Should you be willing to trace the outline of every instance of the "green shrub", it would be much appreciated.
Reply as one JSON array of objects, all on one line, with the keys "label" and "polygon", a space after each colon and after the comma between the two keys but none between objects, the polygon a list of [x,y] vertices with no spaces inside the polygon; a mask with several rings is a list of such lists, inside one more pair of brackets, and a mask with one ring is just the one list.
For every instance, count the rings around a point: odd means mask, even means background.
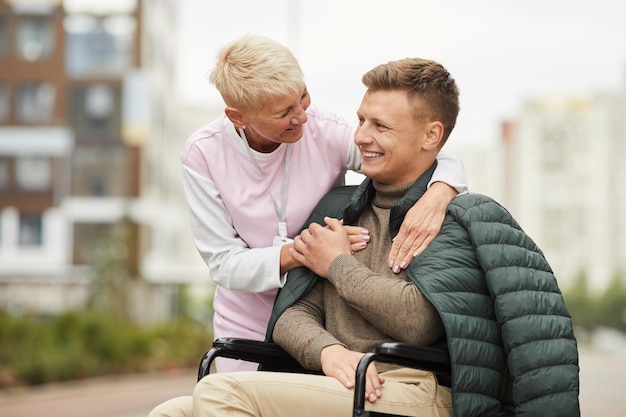
[{"label": "green shrub", "polygon": [[181,319],[155,326],[141,327],[112,315],[94,312],[71,312],[49,319],[26,316],[15,317],[0,313],[0,388],[12,385],[29,385],[109,374],[151,371],[174,367],[195,367],[210,344],[211,337],[205,327],[189,319]]},{"label": "green shrub", "polygon": [[603,327],[626,331],[626,286],[624,286],[621,276],[616,274],[609,286],[601,294],[597,294],[591,291],[588,287],[588,282],[585,274],[581,272],[573,285],[562,293],[575,326],[588,331]]}]

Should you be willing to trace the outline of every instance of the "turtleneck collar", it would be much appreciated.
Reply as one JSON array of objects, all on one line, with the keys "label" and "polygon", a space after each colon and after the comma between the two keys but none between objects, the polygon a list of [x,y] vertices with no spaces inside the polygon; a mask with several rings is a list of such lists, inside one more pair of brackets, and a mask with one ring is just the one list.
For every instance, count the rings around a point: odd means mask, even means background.
[{"label": "turtleneck collar", "polygon": [[372,185],[375,191],[376,191],[371,204],[384,209],[389,209],[402,198],[409,189],[413,186],[414,182],[400,185],[390,185],[381,183],[376,181],[372,181]]}]

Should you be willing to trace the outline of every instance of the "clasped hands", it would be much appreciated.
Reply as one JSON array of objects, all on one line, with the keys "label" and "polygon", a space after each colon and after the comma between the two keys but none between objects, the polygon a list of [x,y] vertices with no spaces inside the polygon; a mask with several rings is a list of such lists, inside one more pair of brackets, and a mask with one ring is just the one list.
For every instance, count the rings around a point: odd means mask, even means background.
[{"label": "clasped hands", "polygon": [[356,251],[364,249],[369,241],[369,235],[366,229],[354,226],[343,226],[343,222],[335,218],[325,217],[326,228],[316,223],[311,223],[309,227],[305,229],[294,239],[293,246],[290,250],[290,255],[297,261],[308,268],[321,277],[326,277],[328,268],[333,260],[341,254],[352,254]]}]

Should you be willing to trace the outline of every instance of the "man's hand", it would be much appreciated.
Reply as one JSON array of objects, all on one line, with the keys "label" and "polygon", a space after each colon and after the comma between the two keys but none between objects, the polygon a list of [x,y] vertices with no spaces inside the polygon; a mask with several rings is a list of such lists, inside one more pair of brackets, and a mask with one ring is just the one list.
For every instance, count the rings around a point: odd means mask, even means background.
[{"label": "man's hand", "polygon": [[402,269],[406,269],[412,259],[422,253],[438,234],[442,225],[448,205],[457,194],[455,189],[442,182],[435,182],[407,213],[398,234],[394,239],[388,258],[389,266],[396,274]]},{"label": "man's hand", "polygon": [[[320,357],[322,368],[324,374],[335,378],[348,389],[353,389],[355,385],[355,375],[358,364],[364,353],[352,351],[347,349],[341,345],[331,345],[322,349]],[[365,398],[373,404],[382,394],[382,384],[384,384],[384,378],[378,374],[375,364],[371,363],[368,367],[366,375],[366,383]]]},{"label": "man's hand", "polygon": [[293,247],[289,252],[294,259],[308,268],[321,277],[326,277],[328,268],[333,260],[340,254],[352,254],[352,248],[350,239],[340,220],[325,217],[325,221],[328,227],[324,227],[316,223],[312,223],[309,228],[302,231],[301,234],[294,239]]}]

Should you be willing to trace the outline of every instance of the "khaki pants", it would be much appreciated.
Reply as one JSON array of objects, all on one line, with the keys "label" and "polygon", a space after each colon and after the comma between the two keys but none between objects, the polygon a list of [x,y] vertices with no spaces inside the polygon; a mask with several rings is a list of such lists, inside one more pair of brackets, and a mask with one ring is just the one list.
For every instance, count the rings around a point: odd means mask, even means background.
[{"label": "khaki pants", "polygon": [[[353,390],[346,389],[334,378],[322,376],[287,373],[267,372],[240,372],[234,373],[212,374],[202,379],[196,386],[192,397],[179,397],[161,404],[151,412],[150,417],[249,417],[253,416],[274,417],[351,417],[353,402]],[[366,408],[373,411],[417,417],[426,416],[431,417],[452,416],[451,392],[449,388],[438,385],[432,373],[408,368],[404,368],[384,373],[385,380],[382,397],[373,404],[366,402]]]}]

